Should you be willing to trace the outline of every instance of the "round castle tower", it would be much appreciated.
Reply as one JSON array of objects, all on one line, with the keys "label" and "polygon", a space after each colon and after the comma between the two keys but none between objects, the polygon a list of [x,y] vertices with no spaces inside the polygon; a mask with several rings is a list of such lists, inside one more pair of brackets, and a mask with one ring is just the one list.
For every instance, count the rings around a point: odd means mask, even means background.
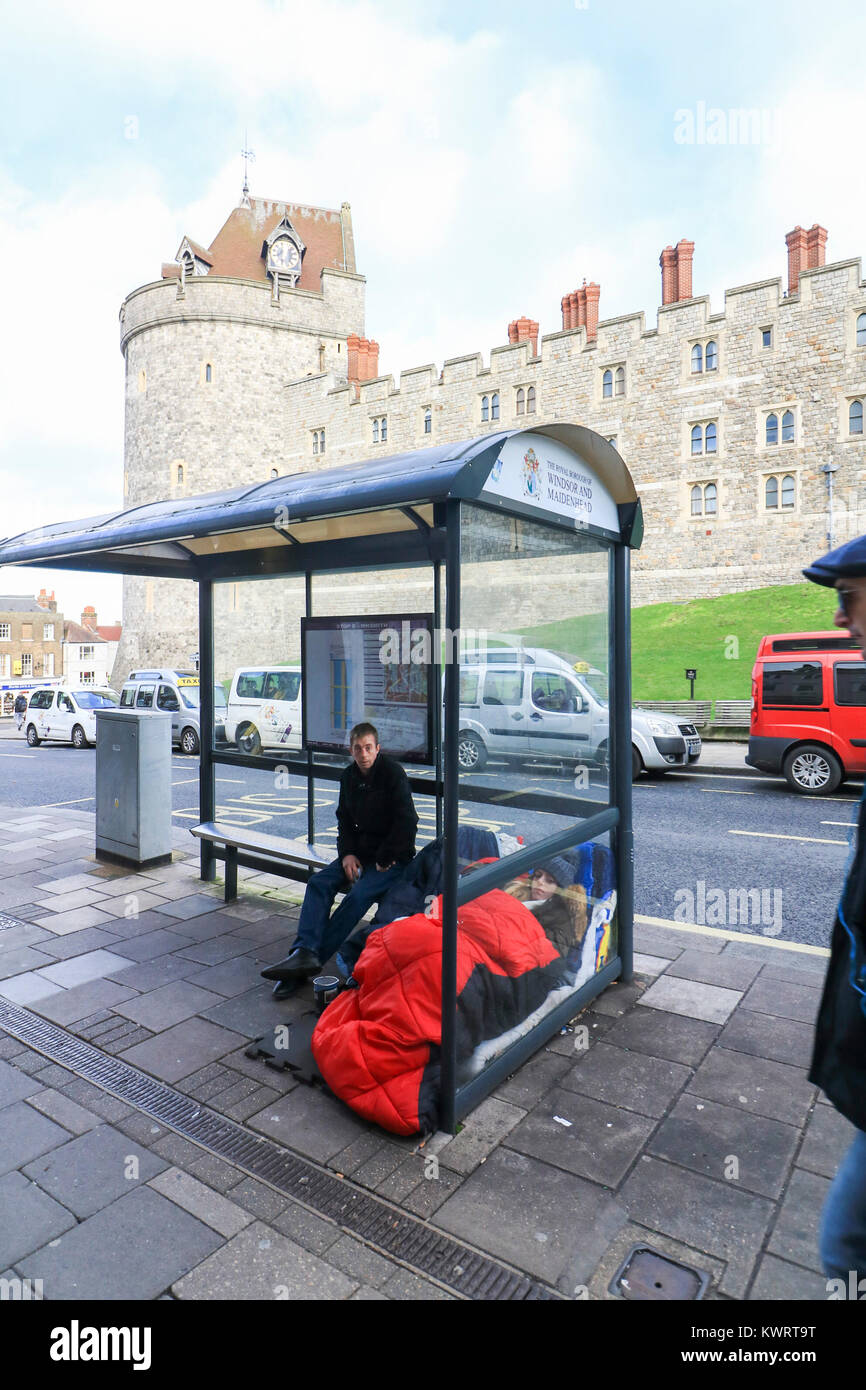
[{"label": "round castle tower", "polygon": [[[350,208],[345,202],[339,211],[306,207],[247,196],[246,192],[207,251],[184,236],[173,263],[163,265],[161,279],[132,291],[120,309],[121,350],[126,358],[124,508],[265,481],[277,473],[296,472],[312,466],[308,451],[287,455],[286,438],[319,427],[318,417],[287,428],[287,385],[318,377],[320,386],[343,386],[357,374],[357,353],[350,365],[347,338],[364,335],[364,278],[356,273]],[[136,666],[187,666],[199,644],[196,586],[183,580],[124,578],[123,631],[111,680],[117,689]],[[377,363],[365,354],[365,375],[376,376]]]}]

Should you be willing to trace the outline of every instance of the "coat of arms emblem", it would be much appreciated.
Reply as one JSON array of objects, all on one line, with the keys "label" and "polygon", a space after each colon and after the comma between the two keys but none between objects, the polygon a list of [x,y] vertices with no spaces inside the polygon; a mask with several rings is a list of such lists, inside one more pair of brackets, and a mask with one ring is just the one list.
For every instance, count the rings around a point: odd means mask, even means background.
[{"label": "coat of arms emblem", "polygon": [[537,499],[539,495],[541,486],[541,472],[542,462],[535,453],[534,449],[530,447],[524,456],[523,463],[523,485],[525,495]]}]

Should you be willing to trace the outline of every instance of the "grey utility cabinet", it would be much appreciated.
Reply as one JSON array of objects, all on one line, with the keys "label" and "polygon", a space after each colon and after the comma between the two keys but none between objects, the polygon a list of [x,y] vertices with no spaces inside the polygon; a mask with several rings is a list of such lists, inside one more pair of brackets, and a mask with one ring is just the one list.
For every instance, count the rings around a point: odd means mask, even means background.
[{"label": "grey utility cabinet", "polygon": [[140,866],[171,861],[171,717],[169,713],[113,708],[97,710],[96,771],[96,853],[98,858]]}]

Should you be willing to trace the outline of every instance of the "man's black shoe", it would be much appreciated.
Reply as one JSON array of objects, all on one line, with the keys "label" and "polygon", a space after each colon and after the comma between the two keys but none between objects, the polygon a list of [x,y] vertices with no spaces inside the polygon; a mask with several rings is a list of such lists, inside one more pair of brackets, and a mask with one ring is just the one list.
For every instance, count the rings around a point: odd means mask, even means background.
[{"label": "man's black shoe", "polygon": [[295,947],[285,959],[259,973],[265,978],[275,980],[293,979],[299,976],[304,977],[318,973],[321,967],[318,959],[310,949],[302,947]]},{"label": "man's black shoe", "polygon": [[292,977],[287,979],[277,981],[272,990],[272,998],[279,1001],[292,997],[296,992],[301,982],[297,977]]}]

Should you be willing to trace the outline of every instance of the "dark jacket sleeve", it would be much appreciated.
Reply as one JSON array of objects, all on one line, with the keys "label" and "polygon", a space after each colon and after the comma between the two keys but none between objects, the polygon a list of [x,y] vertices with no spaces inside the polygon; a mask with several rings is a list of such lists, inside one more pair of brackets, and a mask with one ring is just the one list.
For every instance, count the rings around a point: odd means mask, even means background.
[{"label": "dark jacket sleeve", "polygon": [[338,804],[336,816],[338,829],[337,844],[337,855],[341,859],[350,854],[358,855],[359,849],[358,836],[355,829],[355,821],[349,805],[348,796],[349,778],[352,770],[351,766],[345,769],[341,777]]},{"label": "dark jacket sleeve", "polygon": [[392,811],[391,824],[376,853],[376,863],[382,866],[394,863],[408,863],[415,855],[415,841],[418,819],[406,773],[398,763],[394,762],[389,767],[390,784],[388,790]]}]

